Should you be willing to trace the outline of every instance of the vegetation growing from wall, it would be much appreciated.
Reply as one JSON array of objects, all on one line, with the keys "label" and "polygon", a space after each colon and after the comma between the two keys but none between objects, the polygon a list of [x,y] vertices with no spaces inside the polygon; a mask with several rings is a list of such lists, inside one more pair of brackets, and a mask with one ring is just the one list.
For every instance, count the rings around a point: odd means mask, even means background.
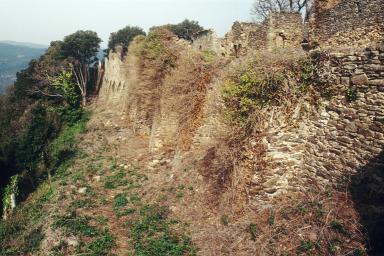
[{"label": "vegetation growing from wall", "polygon": [[143,123],[149,127],[151,127],[153,119],[153,116],[159,108],[159,91],[166,75],[168,75],[175,66],[178,58],[179,50],[173,45],[172,38],[173,37],[172,33],[165,29],[155,29],[149,33],[147,37],[137,37],[138,48],[136,53],[139,58],[138,68],[138,72],[140,76],[140,82],[137,87],[132,93],[132,97],[138,100],[138,104],[146,111],[142,113],[143,119]]},{"label": "vegetation growing from wall", "polygon": [[178,121],[178,149],[188,150],[192,143],[193,137],[197,129],[201,126],[203,119],[203,107],[205,103],[207,94],[208,86],[217,74],[219,64],[221,60],[218,56],[205,52],[195,52],[182,53],[176,62],[175,68],[165,79],[162,86],[162,97],[167,98],[167,101],[163,101],[162,106],[165,109],[176,109],[179,116]]},{"label": "vegetation growing from wall", "polygon": [[245,128],[249,128],[254,121],[253,116],[259,115],[259,111],[265,108],[277,106],[288,105],[298,101],[305,96],[313,88],[315,71],[315,67],[308,57],[289,52],[285,52],[281,57],[277,56],[282,53],[264,53],[257,56],[244,67],[236,72],[233,76],[229,77],[225,83],[222,93],[223,99],[225,106],[225,114],[230,122]]},{"label": "vegetation growing from wall", "polygon": [[172,36],[167,30],[161,29],[157,29],[149,33],[144,42],[142,48],[141,55],[144,59],[142,63],[143,65],[147,64],[155,68],[155,77],[159,79],[164,78],[165,74],[170,71],[170,68],[174,67],[177,57],[176,53],[172,51],[170,45]]}]

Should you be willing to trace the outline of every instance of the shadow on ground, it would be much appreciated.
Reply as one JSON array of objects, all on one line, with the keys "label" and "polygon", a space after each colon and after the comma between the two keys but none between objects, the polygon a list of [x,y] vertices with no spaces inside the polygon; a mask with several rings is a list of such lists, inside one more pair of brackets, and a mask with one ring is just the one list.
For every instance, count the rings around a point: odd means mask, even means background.
[{"label": "shadow on ground", "polygon": [[360,214],[362,221],[369,238],[368,245],[369,251],[369,255],[379,256],[384,255],[384,150],[380,154],[359,170],[357,175],[352,178],[350,190],[357,209]]}]

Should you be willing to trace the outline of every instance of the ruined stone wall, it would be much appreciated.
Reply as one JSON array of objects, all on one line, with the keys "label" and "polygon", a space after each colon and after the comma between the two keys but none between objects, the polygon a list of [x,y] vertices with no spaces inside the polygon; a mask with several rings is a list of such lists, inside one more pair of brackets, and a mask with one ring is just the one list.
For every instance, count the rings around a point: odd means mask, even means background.
[{"label": "ruined stone wall", "polygon": [[110,51],[108,58],[105,59],[105,73],[102,84],[99,96],[99,102],[104,105],[108,106],[111,108],[115,109],[119,108],[122,112],[124,110],[124,104],[126,101],[127,91],[128,81],[129,67],[122,55],[122,47],[117,47],[115,52]]},{"label": "ruined stone wall", "polygon": [[127,53],[122,53],[122,47],[117,47],[115,52],[110,52],[108,57],[105,61],[105,73],[99,94],[99,98],[97,102],[99,108],[107,111],[127,114],[127,120],[131,121],[135,131],[139,131],[147,134],[150,127],[145,123],[147,114],[147,104],[141,97],[137,97],[137,88],[142,86],[142,79],[139,78],[139,65],[138,52],[140,48],[140,38],[136,38],[130,45]]},{"label": "ruined stone wall", "polygon": [[283,113],[271,113],[272,124],[267,124],[269,127],[263,139],[266,150],[265,160],[268,164],[265,170],[255,172],[252,178],[252,185],[249,190],[254,202],[267,201],[271,198],[282,193],[298,191],[309,186],[325,188],[327,185],[342,184],[351,176],[377,156],[384,150],[384,47],[379,47],[375,49],[357,50],[334,50],[330,52],[329,70],[332,77],[338,78],[332,89],[332,96],[330,100],[322,100],[320,110],[311,109],[311,105],[305,105],[297,109],[298,114],[302,108],[309,110],[310,115],[300,120],[294,116],[290,120],[291,124],[281,125],[275,128],[273,124],[283,120]]},{"label": "ruined stone wall", "polygon": [[266,27],[262,24],[249,23],[239,22],[235,22],[232,27],[231,32],[227,33],[224,39],[223,38],[223,43],[226,49],[226,55],[233,55],[231,56],[240,55],[245,55],[249,49],[264,49],[266,46],[266,42],[267,34]]},{"label": "ruined stone wall", "polygon": [[309,138],[306,147],[306,154],[304,166],[319,176],[324,177],[332,181],[354,173],[376,156],[380,154],[384,147],[384,48],[356,51],[352,50],[331,53],[331,72],[341,79],[336,89],[337,94],[330,102],[325,103],[325,109],[319,120],[313,122],[311,129],[312,134]]},{"label": "ruined stone wall", "polygon": [[300,13],[292,12],[286,13],[273,13],[268,17],[267,22],[268,31],[267,38],[267,45],[269,49],[278,48],[295,48],[300,47],[300,43],[302,42],[304,34],[304,26],[301,15]]},{"label": "ruined stone wall", "polygon": [[236,55],[236,53],[239,55],[245,55],[249,49],[261,49],[266,47],[266,29],[264,25],[254,24],[256,23],[235,22],[232,27],[231,31],[225,35],[224,41],[223,41],[226,48],[226,53],[229,55]]},{"label": "ruined stone wall", "polygon": [[323,47],[345,46],[362,47],[368,46],[374,43],[384,39],[384,11],[383,13],[384,0],[360,0],[356,1],[348,0],[317,0],[315,3],[315,10],[310,22],[310,30],[309,37],[311,44],[318,44]]},{"label": "ruined stone wall", "polygon": [[280,48],[298,48],[304,36],[304,26],[300,13],[292,12],[285,13],[271,13],[261,24],[236,22],[234,24],[231,31],[226,35],[223,41],[223,45],[225,46],[227,55],[244,55],[251,49],[256,50]]},{"label": "ruined stone wall", "polygon": [[[311,102],[304,99],[294,107],[292,116],[287,119],[287,111],[283,110],[270,111],[266,114],[271,117],[265,123],[265,129],[259,138],[249,138],[249,145],[244,146],[245,153],[249,158],[240,168],[238,175],[243,175],[248,169],[252,171],[245,185],[250,202],[256,207],[283,193],[303,191],[311,186],[325,187],[353,174],[373,158],[382,152],[384,145],[384,46],[362,50],[331,50],[327,69],[338,80],[333,84],[331,100],[321,100],[320,109]],[[174,87],[184,85],[196,76],[186,47],[182,55],[186,61],[178,63],[178,68],[164,80],[167,90],[159,91],[160,102],[158,111],[154,114],[154,121],[148,132],[150,136],[150,149],[154,151],[164,150],[170,148],[176,150],[177,154],[186,153],[189,157],[194,154],[194,159],[202,158],[209,148],[214,147],[221,142],[220,134],[225,134],[226,128],[221,119],[220,89],[223,83],[222,79],[234,68],[230,66],[208,86],[203,108],[204,110],[203,119],[193,134],[191,150],[177,152],[180,114],[179,110],[184,98],[177,100],[180,95],[174,93]],[[135,52],[130,50],[122,61],[117,54],[112,54],[106,65],[105,78],[100,96],[111,109],[126,109],[130,120],[136,120],[131,116],[138,115],[143,105],[128,96],[132,93],[130,88],[138,83],[138,78],[134,68],[137,64]],[[260,143],[265,152],[261,160],[255,152],[260,149]],[[262,169],[258,164],[260,160],[268,164]],[[241,59],[233,61],[230,65],[238,66]],[[122,82],[120,87],[114,87],[118,82]],[[136,105],[127,109],[125,105]],[[175,104],[169,104],[172,99]]]},{"label": "ruined stone wall", "polygon": [[204,30],[197,33],[193,36],[193,41],[192,45],[194,49],[205,51],[212,51],[217,53],[220,54],[224,53],[224,48],[222,45],[221,40],[213,30]]}]

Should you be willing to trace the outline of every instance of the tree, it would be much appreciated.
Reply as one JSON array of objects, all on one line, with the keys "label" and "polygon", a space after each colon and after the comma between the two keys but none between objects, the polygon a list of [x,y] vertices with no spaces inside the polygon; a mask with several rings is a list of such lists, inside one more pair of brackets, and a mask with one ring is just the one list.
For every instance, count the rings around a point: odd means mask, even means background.
[{"label": "tree", "polygon": [[[172,32],[180,38],[182,38],[186,40],[192,40],[192,35],[197,32],[198,32],[205,29],[201,26],[200,26],[198,21],[195,21],[186,19],[180,23],[176,24],[167,24],[160,27],[165,28]],[[149,30],[153,30],[155,29],[159,27],[153,27]]]},{"label": "tree", "polygon": [[101,40],[98,36],[96,32],[92,31],[83,31],[81,30],[65,37],[62,44],[62,52],[65,57],[71,57],[83,63],[89,64],[95,61],[98,52],[100,47]]},{"label": "tree", "polygon": [[72,65],[72,69],[76,80],[76,83],[80,91],[82,98],[82,105],[85,106],[87,101],[87,85],[90,79],[89,72],[89,66],[97,61],[97,54],[99,50],[101,41],[96,32],[90,31],[78,31],[74,33],[65,37],[62,44],[62,52],[64,57],[69,59]]},{"label": "tree", "polygon": [[108,45],[108,53],[110,50],[115,51],[115,46],[120,45],[124,48],[126,51],[130,43],[134,38],[135,37],[139,35],[146,35],[142,28],[134,26],[135,27],[127,26],[126,27],[110,34]]},{"label": "tree", "polygon": [[254,16],[257,21],[261,21],[265,19],[271,12],[304,12],[306,20],[308,18],[310,11],[312,7],[312,0],[256,0],[253,5],[250,13]]}]

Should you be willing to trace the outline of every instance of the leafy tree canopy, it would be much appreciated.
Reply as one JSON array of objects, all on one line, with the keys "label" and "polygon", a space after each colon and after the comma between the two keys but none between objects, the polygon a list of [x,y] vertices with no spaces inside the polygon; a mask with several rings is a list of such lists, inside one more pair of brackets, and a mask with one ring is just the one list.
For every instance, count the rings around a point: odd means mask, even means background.
[{"label": "leafy tree canopy", "polygon": [[111,50],[115,51],[115,46],[120,45],[124,48],[128,48],[129,45],[132,40],[138,35],[146,35],[146,34],[142,28],[134,26],[133,27],[129,26],[126,26],[126,27],[110,34],[108,45],[108,52]]},{"label": "leafy tree canopy", "polygon": [[[198,21],[195,21],[186,19],[180,23],[176,24],[169,24],[162,26],[161,27],[165,28],[172,32],[180,38],[182,38],[186,40],[191,40],[193,34],[205,29],[201,26],[200,26]],[[153,30],[159,27],[153,27],[149,30]]]},{"label": "leafy tree canopy", "polygon": [[62,49],[63,57],[68,58],[66,57],[71,57],[78,61],[82,63],[90,64],[96,59],[96,55],[99,51],[101,40],[98,36],[96,32],[87,30],[87,31],[80,30],[72,34],[65,37],[62,43]]}]

